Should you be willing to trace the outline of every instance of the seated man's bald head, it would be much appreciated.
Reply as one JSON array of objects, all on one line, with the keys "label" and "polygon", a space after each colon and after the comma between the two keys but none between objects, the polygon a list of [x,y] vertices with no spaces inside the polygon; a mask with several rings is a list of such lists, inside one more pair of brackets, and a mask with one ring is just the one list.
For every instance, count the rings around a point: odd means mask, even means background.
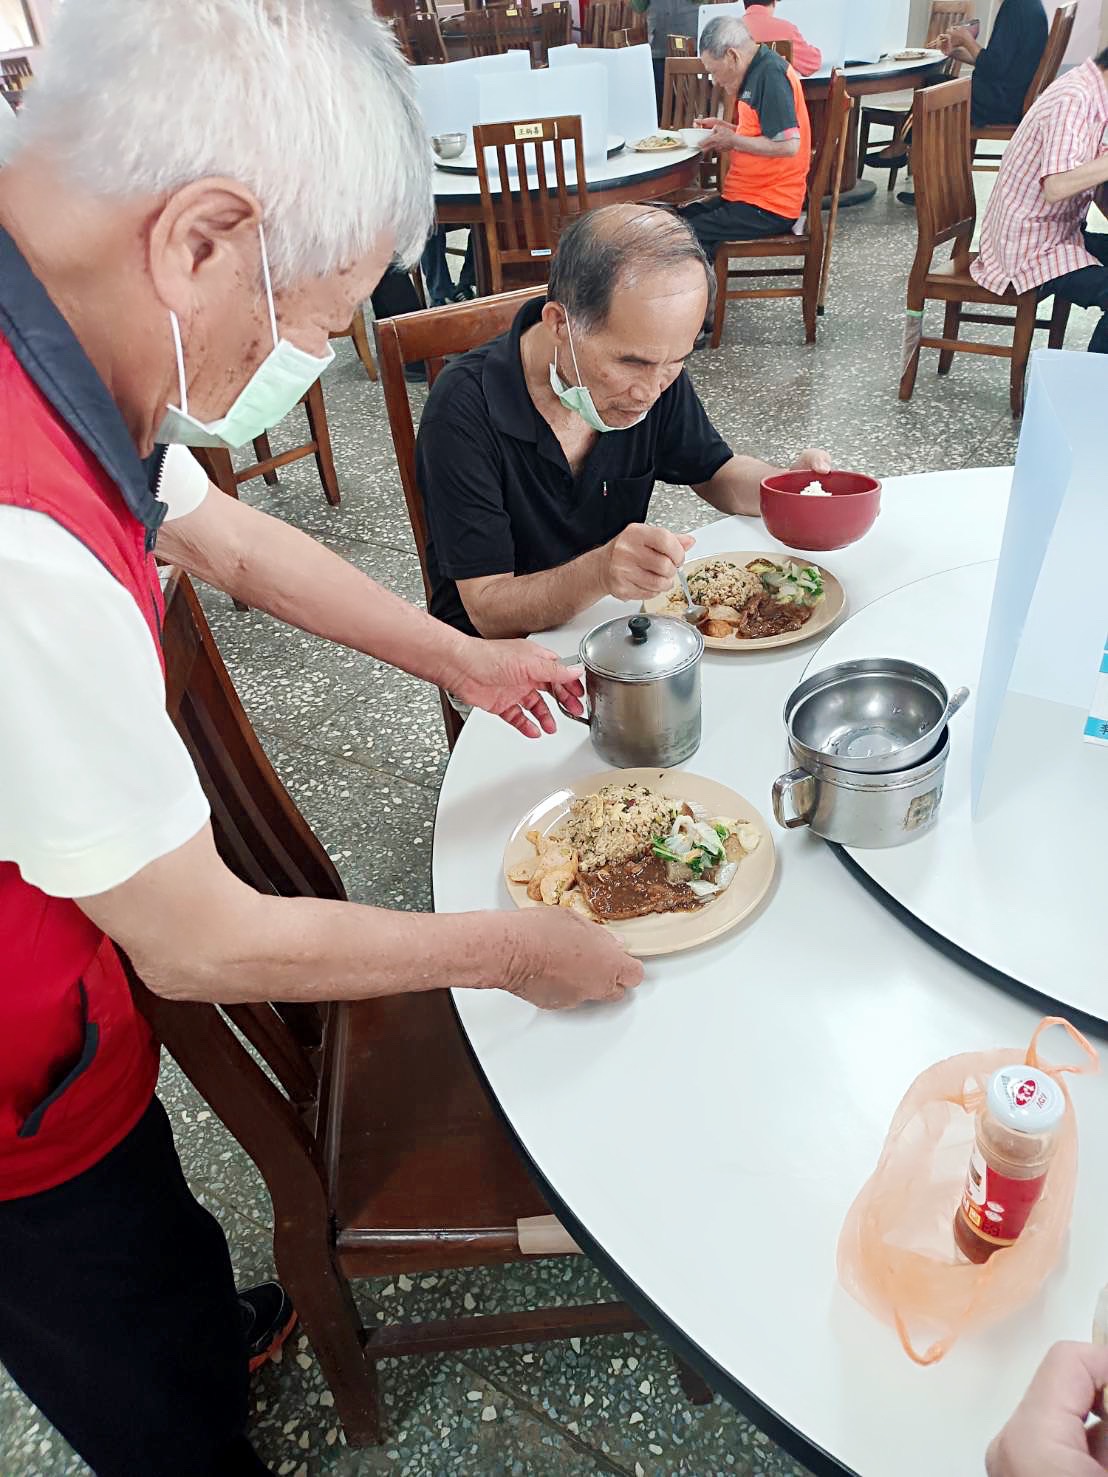
[{"label": "seated man's bald head", "polygon": [[686,293],[703,283],[706,313],[711,309],[715,287],[714,275],[694,234],[684,220],[665,208],[635,204],[611,205],[580,215],[562,234],[549,279],[548,300],[561,306],[572,321],[588,333],[606,324],[616,293],[641,291],[649,279],[650,296],[663,295],[668,285],[675,292]]}]

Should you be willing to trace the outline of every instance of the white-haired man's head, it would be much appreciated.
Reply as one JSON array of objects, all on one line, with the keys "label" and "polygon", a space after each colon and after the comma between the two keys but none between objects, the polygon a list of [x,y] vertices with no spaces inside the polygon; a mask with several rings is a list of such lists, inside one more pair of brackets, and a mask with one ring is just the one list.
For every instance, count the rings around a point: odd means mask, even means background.
[{"label": "white-haired man's head", "polygon": [[[167,354],[166,393],[177,401],[169,310],[180,320],[191,411],[203,419],[219,417],[273,344],[263,289],[259,224],[263,227],[281,334],[317,357],[325,352],[327,335],[369,294],[393,255],[409,261],[419,253],[433,218],[429,152],[408,69],[388,32],[373,15],[369,0],[67,0],[57,19],[35,88],[29,91],[18,148],[0,179],[0,215],[58,300],[103,374],[108,326],[95,323],[89,275],[99,271],[115,338],[130,334],[133,353],[151,371],[145,351]],[[141,448],[146,449],[163,405],[137,408],[120,403]]]},{"label": "white-haired man's head", "polygon": [[729,16],[719,16],[708,22],[701,34],[699,45],[700,57],[714,85],[731,94],[736,93],[759,47],[740,18]]}]

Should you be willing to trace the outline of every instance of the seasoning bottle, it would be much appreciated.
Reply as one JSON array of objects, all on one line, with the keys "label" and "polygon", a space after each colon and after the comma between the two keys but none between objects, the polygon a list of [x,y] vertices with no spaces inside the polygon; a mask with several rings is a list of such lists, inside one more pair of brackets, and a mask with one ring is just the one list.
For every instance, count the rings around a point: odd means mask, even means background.
[{"label": "seasoning bottle", "polygon": [[984,1101],[976,1117],[975,1138],[962,1199],[954,1218],[954,1238],[959,1251],[971,1262],[984,1263],[996,1250],[1012,1244],[1019,1236],[1043,1190],[1065,1108],[1065,1098],[1058,1084],[1045,1072],[1020,1064],[999,1069],[989,1080]]}]

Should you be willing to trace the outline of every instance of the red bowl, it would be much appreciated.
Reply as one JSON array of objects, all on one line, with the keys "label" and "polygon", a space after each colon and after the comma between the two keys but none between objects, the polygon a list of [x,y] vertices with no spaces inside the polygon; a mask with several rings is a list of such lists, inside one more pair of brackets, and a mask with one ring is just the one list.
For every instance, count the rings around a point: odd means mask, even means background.
[{"label": "red bowl", "polygon": [[[760,501],[763,520],[768,531],[783,544],[802,551],[827,551],[843,548],[861,538],[876,520],[880,507],[881,483],[866,475],[843,471],[818,473],[807,470],[796,470],[778,474],[762,480]],[[831,497],[804,496],[800,493],[814,481],[831,493]]]}]

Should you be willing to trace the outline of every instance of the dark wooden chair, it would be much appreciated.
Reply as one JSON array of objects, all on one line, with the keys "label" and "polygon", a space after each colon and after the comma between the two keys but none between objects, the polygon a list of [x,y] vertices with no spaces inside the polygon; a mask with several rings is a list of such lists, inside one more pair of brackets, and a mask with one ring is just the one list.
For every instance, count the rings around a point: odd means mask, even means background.
[{"label": "dark wooden chair", "polygon": [[781,38],[767,43],[771,50],[782,56],[786,61],[789,66],[792,66],[794,49],[792,40],[785,38]]},{"label": "dark wooden chair", "polygon": [[[806,222],[803,232],[754,240],[723,243],[718,247],[715,260],[717,295],[711,340],[712,348],[720,345],[727,306],[729,301],[800,297],[807,344],[815,342],[818,316],[825,299],[853,99],[847,94],[844,76],[836,70],[832,75],[826,110],[826,122],[821,144],[814,152],[808,178]],[[802,258],[799,267],[732,267],[732,263],[768,258]],[[800,278],[794,286],[757,285],[732,287],[731,282],[761,282],[785,278]],[[829,219],[824,225],[823,200],[830,198]]]},{"label": "dark wooden chair", "polygon": [[329,334],[330,339],[351,338],[359,358],[370,380],[375,382],[378,378],[378,374],[367,332],[363,308],[359,306],[355,311],[350,324],[347,329]]},{"label": "dark wooden chair", "polygon": [[[408,388],[403,371],[404,363],[424,361],[430,385],[442,370],[446,356],[464,353],[487,342],[508,330],[523,303],[545,292],[542,287],[532,287],[517,292],[380,320],[374,326],[386,408],[400,477],[424,583],[426,599],[430,607],[431,591],[426,560],[427,528],[423,499],[416,480],[415,431]],[[453,749],[464,722],[444,691],[439,691],[449,748]]]},{"label": "dark wooden chair", "polygon": [[[563,225],[572,217],[589,209],[580,117],[563,116],[474,126],[473,132],[491,289],[494,294],[504,291],[506,273],[534,281],[536,271],[545,276]],[[495,151],[496,177],[500,193],[494,195],[486,150]],[[573,150],[575,184],[567,183],[566,146]],[[509,168],[509,158],[515,170],[514,178]]]},{"label": "dark wooden chair", "polygon": [[632,44],[631,33],[629,29],[624,28],[610,33],[609,43],[611,48],[616,49],[627,48]]},{"label": "dark wooden chair", "polygon": [[469,56],[474,58],[500,55],[503,49],[494,14],[495,7],[483,6],[478,9],[468,10],[457,16],[453,22]]},{"label": "dark wooden chair", "polygon": [[503,53],[512,50],[523,50],[531,54],[540,38],[541,28],[530,8],[515,4],[506,4],[487,7],[492,14],[499,52]]},{"label": "dark wooden chair", "polygon": [[[610,1303],[365,1327],[350,1293],[351,1279],[512,1262],[521,1259],[519,1220],[549,1214],[475,1073],[447,992],[438,991],[328,1006],[274,1003],[226,1006],[167,1000],[152,993],[132,974],[136,1000],[161,1042],[257,1165],[274,1203],[274,1261],[315,1350],[351,1447],[382,1439],[376,1368],[381,1359],[624,1331],[643,1326],[624,1304]],[[183,575],[170,579],[164,635],[168,710],[193,758],[210,803],[218,848],[227,865],[251,887],[271,895],[344,899],[342,881],[262,751],[221,660],[195,595]],[[261,1055],[273,1075],[260,1068],[238,1033]]]},{"label": "dark wooden chair", "polygon": [[[1000,296],[977,284],[969,270],[976,255],[970,248],[977,218],[970,159],[970,78],[963,78],[916,92],[913,143],[918,245],[908,284],[903,371],[899,391],[901,401],[912,398],[922,348],[939,349],[938,374],[948,374],[955,353],[966,352],[1010,359],[1010,403],[1013,417],[1022,415],[1026,367],[1036,327],[1049,329],[1049,347],[1062,347],[1070,304],[1056,297],[1051,320],[1037,319],[1038,295],[1035,290],[1019,293],[1010,288]],[[970,341],[958,337],[964,323],[1012,325],[1014,330],[1011,345]],[[943,337],[934,339],[923,335],[923,315],[927,300],[939,300],[946,304]],[[965,304],[1015,308],[1014,316],[965,312]],[[935,251],[949,241],[952,251],[950,262],[934,266]]]},{"label": "dark wooden chair", "polygon": [[673,34],[668,34],[667,39],[667,58],[681,58],[685,59],[696,58],[697,54],[695,37]]},{"label": "dark wooden chair", "polygon": [[277,469],[310,455],[314,455],[324,493],[329,504],[336,507],[340,502],[340,492],[333,459],[327,418],[321,383],[317,380],[301,399],[306,413],[310,435],[309,441],[276,455],[272,452],[266,432],[253,440],[253,447],[258,460],[239,471],[235,471],[229,451],[217,448],[198,448],[194,449],[208,473],[210,480],[230,496],[237,498],[239,484],[260,476],[269,486],[277,483]]},{"label": "dark wooden chair", "polygon": [[437,14],[424,11],[415,11],[397,21],[402,21],[403,45],[411,61],[416,65],[443,64],[448,61],[447,50]]},{"label": "dark wooden chair", "polygon": [[[863,104],[860,116],[858,170],[861,175],[870,146],[870,130],[873,125],[892,128],[892,137],[906,142],[910,127],[913,93],[906,91],[883,95],[880,104]],[[975,0],[932,0],[925,46],[934,47],[940,35],[957,26],[965,25],[973,16]],[[899,165],[889,170],[888,192],[894,191],[900,170]],[[947,78],[957,76],[961,64],[955,58],[944,71]]]},{"label": "dark wooden chair", "polygon": [[[694,50],[691,57],[667,57],[664,70],[660,123],[661,131],[693,127],[697,118],[721,116],[725,108],[725,98],[722,90],[714,86]],[[661,202],[674,208],[704,198],[719,190],[720,182],[720,156],[718,150],[704,155],[701,162],[698,184],[671,193]]]},{"label": "dark wooden chair", "polygon": [[[1078,7],[1077,0],[1072,0],[1055,11],[1043,56],[1024,100],[1023,117],[1047,88],[1056,80],[1071,38]],[[982,154],[979,147],[982,142],[1007,142],[1012,138],[1018,125],[990,125],[979,128],[971,128],[971,141],[973,152],[973,168],[979,172],[998,172],[1003,154],[998,152]]]},{"label": "dark wooden chair", "polygon": [[549,0],[547,4],[543,5],[539,13],[542,53],[544,61],[549,51],[553,48],[571,44],[573,27],[571,7],[568,0]]},{"label": "dark wooden chair", "polygon": [[589,47],[605,48],[613,46],[612,37],[615,31],[625,28],[623,20],[624,10],[624,0],[590,0],[583,25],[584,31],[582,44]]}]

